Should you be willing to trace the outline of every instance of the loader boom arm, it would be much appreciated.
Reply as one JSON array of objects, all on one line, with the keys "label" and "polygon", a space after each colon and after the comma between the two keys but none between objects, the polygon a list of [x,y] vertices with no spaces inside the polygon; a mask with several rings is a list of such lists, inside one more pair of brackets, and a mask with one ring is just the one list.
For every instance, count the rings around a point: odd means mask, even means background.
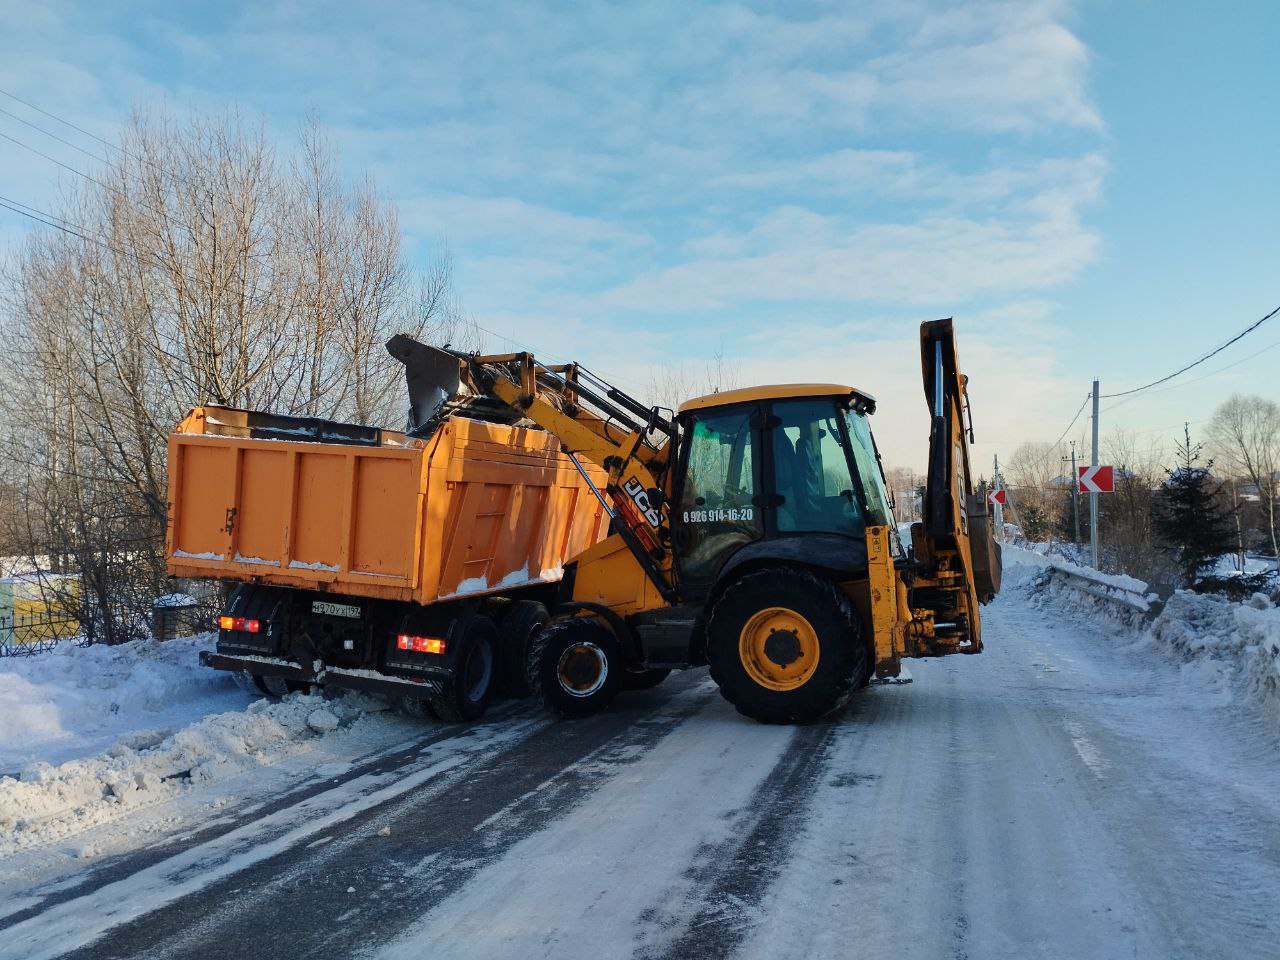
[{"label": "loader boom arm", "polygon": [[[457,376],[476,396],[496,399],[557,437],[564,453],[576,463],[583,457],[603,469],[608,477],[604,490],[595,492],[611,510],[614,526],[663,598],[673,602],[676,596],[669,518],[663,481],[674,445],[675,425],[657,409],[643,404],[576,364],[546,365],[527,352],[491,355],[467,354],[425,345],[399,334],[386,344],[390,353],[406,365],[412,417],[425,427],[423,409],[434,395],[430,381],[448,380],[448,358],[456,365]],[[415,381],[428,399],[413,394]]]}]

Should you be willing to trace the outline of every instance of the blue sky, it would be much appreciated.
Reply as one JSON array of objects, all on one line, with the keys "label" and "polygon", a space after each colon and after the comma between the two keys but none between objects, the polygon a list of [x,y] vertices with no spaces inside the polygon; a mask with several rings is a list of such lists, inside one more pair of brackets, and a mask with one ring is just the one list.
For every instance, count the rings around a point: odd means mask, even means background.
[{"label": "blue sky", "polygon": [[[1280,74],[1273,62],[1280,7],[1271,3],[800,3],[744,5],[553,3],[0,3],[0,86],[108,137],[135,104],[211,109],[238,102],[288,139],[309,110],[332,130],[351,176],[368,170],[397,205],[415,257],[448,241],[464,305],[484,327],[550,354],[578,359],[638,390],[673,363],[694,380],[716,352],[736,367],[738,383],[815,380],[855,383],[882,398],[876,433],[890,463],[922,467],[926,429],[914,335],[919,320],[954,314],[973,395],[982,463],[1026,440],[1054,440],[1098,375],[1106,392],[1139,385],[1169,372],[1280,304],[1275,232],[1280,215]],[[1118,405],[1100,421],[1153,440],[1179,432],[1182,420],[1202,421],[1234,389],[1275,397],[1280,318],[1186,378],[1189,385]],[[67,175],[6,142],[0,143],[0,193],[49,209]],[[0,243],[14,244],[28,225],[6,213],[0,220]],[[0,130],[32,141],[37,135],[0,115]],[[42,148],[71,164],[84,159],[47,141]]]}]

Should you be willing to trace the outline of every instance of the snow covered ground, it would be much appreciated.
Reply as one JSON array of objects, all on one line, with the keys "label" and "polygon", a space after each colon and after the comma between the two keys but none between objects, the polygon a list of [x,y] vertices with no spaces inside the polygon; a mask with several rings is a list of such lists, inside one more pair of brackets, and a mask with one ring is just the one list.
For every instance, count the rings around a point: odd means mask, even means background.
[{"label": "snow covered ground", "polygon": [[1187,694],[1223,705],[1240,700],[1253,702],[1280,725],[1280,608],[1262,592],[1243,602],[1212,594],[1178,590],[1163,605],[1153,604],[1158,613],[1150,623],[1100,596],[1080,592],[1070,582],[1030,573],[1031,569],[1058,569],[1153,601],[1145,583],[1130,577],[1108,575],[1026,550],[1005,547],[1006,562],[1012,563],[1013,582],[1025,588],[1030,579],[1035,581],[1034,602],[1056,610],[1083,623],[1108,623],[1119,636],[1132,636],[1179,665],[1181,674],[1187,679]]},{"label": "snow covered ground", "polygon": [[210,713],[244,709],[251,699],[227,674],[216,674],[198,664],[198,651],[213,647],[214,634],[159,643],[138,641],[113,647],[63,645],[47,655],[0,658],[0,775],[18,772],[30,762],[60,763],[64,760],[94,756],[125,735],[155,730],[170,731]]},{"label": "snow covered ground", "polygon": [[985,654],[912,663],[913,684],[873,687],[833,723],[771,728],[742,720],[718,696],[702,670],[684,673],[583,723],[553,722],[524,704],[504,704],[481,724],[453,727],[400,718],[369,698],[250,701],[217,674],[200,671],[173,646],[171,667],[160,668],[141,650],[96,651],[164,672],[191,713],[121,694],[131,680],[96,689],[73,667],[18,666],[48,704],[124,702],[108,725],[75,733],[29,718],[28,728],[47,733],[18,757],[24,778],[0,780],[0,958],[136,956],[166,957],[441,956],[464,958],[737,957],[767,960],[855,956],[1011,958],[1245,958],[1275,956],[1280,930],[1280,728],[1261,709],[1280,615],[1275,609],[1178,594],[1149,630],[1109,616],[1103,602],[1044,578],[1043,565],[1010,551],[1005,591],[984,613]]},{"label": "snow covered ground", "polygon": [[64,645],[45,655],[0,659],[0,886],[56,875],[81,861],[131,849],[208,818],[211,812],[281,789],[308,777],[338,774],[349,768],[353,759],[421,736],[422,723],[394,715],[380,698],[351,693],[335,698],[295,695],[277,703],[250,695],[232,676],[199,665],[199,651],[213,648],[214,634],[162,642],[138,641],[113,647]]}]

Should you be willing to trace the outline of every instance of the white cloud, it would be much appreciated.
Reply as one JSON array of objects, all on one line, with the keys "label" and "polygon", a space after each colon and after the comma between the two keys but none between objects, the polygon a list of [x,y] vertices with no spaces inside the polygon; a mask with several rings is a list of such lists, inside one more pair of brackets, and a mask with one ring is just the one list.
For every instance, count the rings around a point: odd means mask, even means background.
[{"label": "white cloud", "polygon": [[[332,128],[351,168],[367,167],[400,210],[412,250],[450,242],[465,303],[486,326],[559,354],[572,352],[635,383],[649,381],[648,365],[683,357],[692,365],[719,345],[741,357],[744,379],[852,379],[885,396],[882,411],[920,407],[912,314],[963,312],[963,355],[985,383],[1012,378],[1019,392],[1038,386],[1054,394],[1052,288],[1080,275],[1102,243],[1086,216],[1100,192],[1107,165],[1096,151],[1101,122],[1088,91],[1089,53],[1070,28],[1071,4],[1038,0],[955,4],[905,0],[753,10],[742,5],[506,3],[484,9],[470,5],[285,0],[206,17],[154,0],[124,18],[101,6],[50,1],[0,43],[0,83],[105,135],[134,98],[206,107],[236,99],[287,133],[309,107]],[[969,324],[1017,332],[1017,348]],[[1036,404],[999,414],[1015,426]]]}]

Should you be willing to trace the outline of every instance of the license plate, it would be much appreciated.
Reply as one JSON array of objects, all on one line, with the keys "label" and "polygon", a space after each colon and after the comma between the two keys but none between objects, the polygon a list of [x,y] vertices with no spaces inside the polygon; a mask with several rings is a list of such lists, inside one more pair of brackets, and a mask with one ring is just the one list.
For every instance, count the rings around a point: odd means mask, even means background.
[{"label": "license plate", "polygon": [[312,612],[317,614],[359,619],[361,615],[361,608],[357,605],[339,603],[324,601],[312,601]]}]

